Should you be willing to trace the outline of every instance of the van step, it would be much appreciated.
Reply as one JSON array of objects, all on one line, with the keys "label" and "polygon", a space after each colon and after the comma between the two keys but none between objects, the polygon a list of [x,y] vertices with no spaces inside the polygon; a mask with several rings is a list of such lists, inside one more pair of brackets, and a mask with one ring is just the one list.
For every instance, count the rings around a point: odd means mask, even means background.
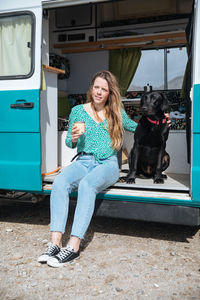
[{"label": "van step", "polygon": [[[154,184],[152,179],[136,178],[136,183],[134,184],[129,184],[118,182],[112,186],[112,188],[116,188],[132,190],[153,190],[160,191],[158,190],[165,191],[174,191],[185,192],[189,192],[190,186],[190,181],[189,174],[178,174],[172,173],[174,174],[165,174],[167,175],[167,179],[165,180],[164,184]],[[52,174],[54,175],[45,176],[43,179],[43,184],[48,185],[48,189],[51,189],[51,185],[53,182],[56,176],[56,174]],[[124,175],[126,174],[121,172],[120,176],[126,176]]]}]

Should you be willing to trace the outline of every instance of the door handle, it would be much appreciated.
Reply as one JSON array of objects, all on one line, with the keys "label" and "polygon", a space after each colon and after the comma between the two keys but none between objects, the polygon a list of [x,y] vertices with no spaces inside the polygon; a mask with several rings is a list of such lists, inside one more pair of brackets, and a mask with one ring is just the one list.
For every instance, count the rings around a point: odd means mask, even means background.
[{"label": "door handle", "polygon": [[[22,102],[24,103],[19,103],[11,104],[10,107],[13,108],[26,108],[24,109],[29,108],[33,108],[34,106],[34,102]],[[17,102],[20,100],[15,101]],[[22,99],[21,101],[23,101]]]}]

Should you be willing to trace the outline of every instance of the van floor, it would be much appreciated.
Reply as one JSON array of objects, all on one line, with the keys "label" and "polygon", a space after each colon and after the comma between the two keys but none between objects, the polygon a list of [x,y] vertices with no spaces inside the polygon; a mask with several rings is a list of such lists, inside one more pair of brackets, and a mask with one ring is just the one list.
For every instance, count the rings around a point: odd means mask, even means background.
[{"label": "van floor", "polygon": [[[177,191],[178,192],[188,192],[190,187],[190,178],[189,174],[181,174],[171,173],[171,174],[166,172],[167,178],[164,182],[164,184],[154,184],[152,179],[139,178],[138,176],[136,179],[136,183],[134,184],[130,184],[118,182],[113,185],[112,188],[129,189],[136,190],[140,189],[147,190]],[[48,175],[43,177],[43,181],[44,185],[47,185],[49,189],[55,178],[58,173],[53,173],[55,174]],[[126,175],[128,171],[128,166],[126,163],[124,166],[123,164],[120,174],[120,176],[126,176]]]},{"label": "van floor", "polygon": [[[190,179],[189,174],[185,174],[169,173],[165,172],[163,173],[167,175],[167,179],[164,180],[164,184],[156,184],[154,183],[152,178],[148,179],[150,178],[137,177],[135,181],[135,184],[130,184],[117,182],[115,185],[117,187],[121,187],[119,188],[126,186],[127,188],[138,189],[159,190],[164,190],[185,191],[189,191],[190,183]],[[122,165],[120,176],[125,176],[128,172],[128,164],[123,164],[125,165]]]}]

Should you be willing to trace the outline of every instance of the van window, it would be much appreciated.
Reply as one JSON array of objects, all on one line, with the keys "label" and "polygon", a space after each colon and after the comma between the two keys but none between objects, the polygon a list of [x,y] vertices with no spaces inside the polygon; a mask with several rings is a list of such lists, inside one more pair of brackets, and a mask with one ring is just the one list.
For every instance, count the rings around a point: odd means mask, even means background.
[{"label": "van window", "polygon": [[144,86],[148,84],[155,90],[181,89],[185,70],[187,62],[187,55],[186,46],[181,48],[160,49],[156,50],[142,50],[142,54],[137,70],[133,79],[127,91],[140,91],[144,90]]},{"label": "van window", "polygon": [[182,47],[184,48],[175,48],[167,49],[167,82],[168,80],[167,88],[170,89],[181,89],[182,87],[183,79],[186,66],[188,58],[187,53],[186,47]]},{"label": "van window", "polygon": [[0,79],[22,78],[31,76],[33,65],[32,58],[33,54],[31,49],[33,44],[33,27],[32,29],[33,21],[33,15],[29,13],[13,15],[5,15],[1,16],[0,21],[0,67]]}]

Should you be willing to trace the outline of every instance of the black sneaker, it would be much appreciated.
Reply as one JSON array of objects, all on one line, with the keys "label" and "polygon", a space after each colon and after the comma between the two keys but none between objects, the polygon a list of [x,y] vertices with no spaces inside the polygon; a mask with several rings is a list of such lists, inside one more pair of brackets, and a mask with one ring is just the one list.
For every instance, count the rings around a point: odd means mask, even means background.
[{"label": "black sneaker", "polygon": [[57,245],[50,243],[47,244],[47,248],[46,250],[43,254],[39,256],[38,261],[38,262],[42,263],[46,263],[49,258],[54,256],[58,254],[60,252],[60,248]]},{"label": "black sneaker", "polygon": [[74,249],[70,246],[68,245],[67,247],[63,248],[62,247],[60,251],[56,256],[48,258],[47,264],[52,267],[61,267],[65,264],[71,262],[76,259],[78,259],[80,255],[80,251],[74,252]]}]

